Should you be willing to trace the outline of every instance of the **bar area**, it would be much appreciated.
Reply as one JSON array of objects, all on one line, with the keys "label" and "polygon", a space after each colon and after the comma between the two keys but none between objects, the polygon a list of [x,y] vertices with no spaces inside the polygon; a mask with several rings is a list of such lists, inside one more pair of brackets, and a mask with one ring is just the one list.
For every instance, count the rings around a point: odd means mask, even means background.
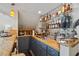
[{"label": "bar area", "polygon": [[[7,4],[3,3],[5,4],[0,4],[0,10],[3,12],[0,12],[0,56],[79,56],[79,3],[14,3],[10,4],[10,3]],[[6,7],[6,11],[5,9]]]}]

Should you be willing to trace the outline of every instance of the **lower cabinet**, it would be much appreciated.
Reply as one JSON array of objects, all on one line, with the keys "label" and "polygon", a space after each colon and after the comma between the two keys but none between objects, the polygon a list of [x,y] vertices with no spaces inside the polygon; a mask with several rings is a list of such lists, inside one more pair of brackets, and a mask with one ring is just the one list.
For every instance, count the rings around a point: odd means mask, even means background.
[{"label": "lower cabinet", "polygon": [[59,52],[45,44],[39,41],[34,39],[33,37],[31,40],[30,48],[35,55],[36,56],[59,56]]},{"label": "lower cabinet", "polygon": [[36,39],[31,37],[27,37],[23,36],[24,37],[18,37],[18,51],[20,52],[24,52],[24,53],[28,51],[28,50],[32,50],[32,52],[33,52],[35,56],[59,56],[59,52],[45,44],[41,42]]},{"label": "lower cabinet", "polygon": [[20,52],[24,52],[24,53],[28,51],[29,49],[29,38],[31,37],[22,36],[20,37],[18,37],[18,51]]},{"label": "lower cabinet", "polygon": [[31,45],[30,43],[31,47],[30,48],[35,55],[36,56],[46,56],[46,45],[34,39],[31,39]]},{"label": "lower cabinet", "polygon": [[40,56],[46,56],[46,51],[47,45],[46,45],[43,43],[38,41],[38,43],[37,43],[40,53],[39,57]]},{"label": "lower cabinet", "polygon": [[46,49],[42,49],[41,47],[40,52],[40,56],[46,56]]},{"label": "lower cabinet", "polygon": [[73,47],[71,47],[60,44],[60,56],[75,56],[78,52],[78,44]]},{"label": "lower cabinet", "polygon": [[36,41],[32,39],[31,38],[30,48],[34,54],[35,56],[36,54],[36,56],[40,54],[39,52],[40,52]]},{"label": "lower cabinet", "polygon": [[47,55],[50,56],[48,55],[53,56],[59,56],[59,52],[55,50],[55,49],[48,46],[47,51]]}]

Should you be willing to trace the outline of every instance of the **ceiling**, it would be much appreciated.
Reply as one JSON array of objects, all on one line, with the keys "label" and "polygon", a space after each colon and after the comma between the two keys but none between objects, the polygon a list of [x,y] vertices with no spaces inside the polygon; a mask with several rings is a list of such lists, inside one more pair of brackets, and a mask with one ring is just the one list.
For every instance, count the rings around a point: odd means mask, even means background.
[{"label": "ceiling", "polygon": [[19,14],[19,21],[20,19],[19,23],[20,25],[31,26],[36,26],[39,22],[39,18],[40,14],[38,14],[38,11],[41,11],[41,14],[43,14],[51,10],[52,9],[53,9],[60,5],[61,4],[56,3],[58,4],[52,3],[28,3],[26,4],[16,4],[17,8],[18,6]]},{"label": "ceiling", "polygon": [[[39,18],[40,14],[38,14],[38,11],[41,11],[41,14],[43,14],[51,10],[52,9],[53,9],[60,5],[59,3],[17,3],[16,2],[15,7],[19,12],[19,16],[18,21],[19,21],[19,25],[30,26],[36,26],[39,22]],[[7,4],[2,4],[1,2],[0,6],[0,10],[3,10],[0,12],[10,13],[9,12],[11,5],[12,4],[5,3]],[[5,12],[5,11],[6,11],[7,12]]]}]

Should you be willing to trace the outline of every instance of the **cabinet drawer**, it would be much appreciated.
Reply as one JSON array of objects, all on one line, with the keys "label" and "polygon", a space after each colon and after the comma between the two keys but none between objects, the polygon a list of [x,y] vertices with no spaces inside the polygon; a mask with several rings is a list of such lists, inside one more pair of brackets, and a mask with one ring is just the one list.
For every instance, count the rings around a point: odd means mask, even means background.
[{"label": "cabinet drawer", "polygon": [[54,49],[50,47],[48,47],[47,52],[49,54],[53,56],[58,56],[59,54],[59,52]]}]

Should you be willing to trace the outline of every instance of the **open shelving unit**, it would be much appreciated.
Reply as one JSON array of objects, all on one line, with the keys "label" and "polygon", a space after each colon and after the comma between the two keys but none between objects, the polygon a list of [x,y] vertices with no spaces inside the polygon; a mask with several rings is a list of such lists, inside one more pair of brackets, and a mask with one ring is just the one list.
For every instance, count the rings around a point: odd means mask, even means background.
[{"label": "open shelving unit", "polygon": [[[68,4],[64,3],[66,4],[61,4],[57,7],[53,9],[42,15],[41,15],[40,19],[44,20],[42,21],[46,23],[46,29],[49,30],[53,30],[58,29],[58,32],[62,27],[63,29],[62,24],[62,20],[61,20],[64,15],[71,16],[72,18],[72,4]],[[72,19],[69,20],[72,21]],[[67,27],[65,29],[69,27],[65,26]],[[65,24],[67,25],[69,24]],[[71,22],[70,23],[71,25]],[[41,27],[41,29],[42,29],[42,28]],[[57,32],[57,31],[56,30],[56,32]]]}]

